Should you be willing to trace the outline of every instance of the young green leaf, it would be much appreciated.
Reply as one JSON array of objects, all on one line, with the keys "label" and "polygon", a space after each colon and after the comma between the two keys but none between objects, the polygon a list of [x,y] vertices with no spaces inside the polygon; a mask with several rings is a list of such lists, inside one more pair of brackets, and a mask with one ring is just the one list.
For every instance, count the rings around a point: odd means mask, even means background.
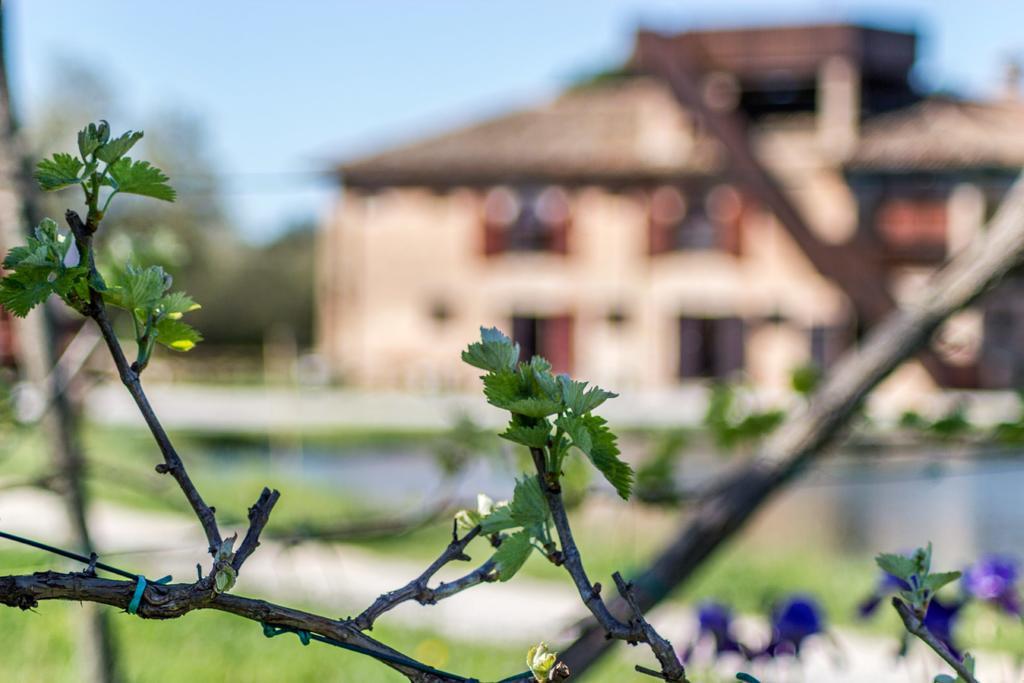
[{"label": "young green leaf", "polygon": [[511,510],[507,504],[494,507],[492,512],[483,517],[480,521],[480,524],[483,534],[488,535],[520,526],[512,517]]},{"label": "young green leaf", "polygon": [[475,367],[491,372],[510,371],[514,369],[519,357],[519,345],[514,343],[496,328],[481,328],[481,341],[472,343],[462,352],[461,357],[464,362]]},{"label": "young green leaf", "polygon": [[480,524],[482,518],[480,514],[474,510],[463,509],[456,512],[455,517],[456,528],[460,532],[464,533],[468,532]]},{"label": "young green leaf", "polygon": [[139,140],[143,137],[143,131],[128,131],[119,137],[109,141],[95,149],[95,157],[100,160],[109,164],[115,162],[125,155],[135,144]]},{"label": "young green leaf", "polygon": [[957,571],[948,572],[930,573],[924,579],[921,587],[934,593],[946,585],[955,581],[961,577],[961,572]]},{"label": "young green leaf", "polygon": [[170,284],[170,280],[162,267],[156,265],[143,268],[129,264],[123,272],[116,286],[109,288],[104,294],[104,299],[108,304],[135,312],[143,322],[147,313],[156,307],[163,297]]},{"label": "young green leaf", "polygon": [[509,536],[504,539],[492,558],[494,560],[500,581],[504,582],[510,580],[518,571],[528,558],[533,549],[529,531],[523,530]]},{"label": "young green leaf", "polygon": [[226,593],[234,586],[237,578],[237,574],[233,567],[229,565],[225,565],[218,569],[215,575],[215,584],[214,589],[216,593]]},{"label": "young green leaf", "polygon": [[512,500],[509,505],[511,517],[519,526],[526,527],[545,524],[548,520],[549,512],[547,504],[536,477],[528,476],[517,480]]},{"label": "young green leaf", "polygon": [[603,418],[590,414],[568,419],[559,418],[560,423],[573,439],[573,444],[588,456],[590,460],[623,499],[628,500],[631,493],[634,479],[634,473],[631,466],[620,459],[616,436],[606,427],[607,423]]},{"label": "young green leaf", "polygon": [[27,240],[27,245],[16,247],[10,250],[3,262],[3,267],[12,272],[0,282],[0,304],[16,316],[23,317],[34,307],[44,302],[50,294],[56,292],[71,305],[75,297],[80,302],[87,298],[88,291],[84,284],[87,278],[87,269],[77,266],[68,267],[64,263],[71,245],[71,239],[59,231],[55,222],[46,218]]},{"label": "young green leaf", "polygon": [[100,146],[108,141],[109,137],[109,126],[105,120],[98,123],[91,123],[78,133],[78,144],[81,155],[83,159],[87,158],[97,150]]},{"label": "young green leaf", "polygon": [[84,165],[82,161],[68,153],[56,153],[51,158],[41,160],[37,165],[34,176],[43,191],[52,191],[80,183],[82,179],[80,173]]},{"label": "young green leaf", "polygon": [[551,372],[551,364],[541,356],[533,356],[528,364],[520,364],[520,372],[523,377],[524,384],[531,388],[531,394],[560,403],[562,402],[562,395],[558,381]]},{"label": "young green leaf", "polygon": [[175,351],[187,352],[194,348],[203,338],[199,331],[181,320],[169,317],[164,317],[155,326],[157,342]]},{"label": "young green leaf", "polygon": [[[536,419],[543,418],[558,412],[561,407],[560,403],[551,399],[538,396],[530,396],[530,388],[524,384],[523,374],[506,369],[497,371],[493,371],[483,377],[484,393],[490,404],[517,414]],[[541,393],[539,387],[536,393]]]},{"label": "young green leaf", "polygon": [[561,389],[563,401],[567,407],[576,414],[581,415],[592,411],[609,399],[617,397],[618,395],[595,386],[589,390],[586,389],[588,382],[575,381],[564,375],[557,378]]},{"label": "young green leaf", "polygon": [[551,423],[547,420],[542,420],[538,423],[534,425],[525,425],[517,423],[515,417],[509,424],[505,431],[498,436],[513,442],[521,444],[529,447],[540,448],[544,448],[547,444],[551,430]]},{"label": "young green leaf", "polygon": [[0,304],[14,316],[24,318],[36,306],[45,302],[53,290],[49,282],[33,277],[29,274],[15,272],[0,281]]},{"label": "young green leaf", "polygon": [[895,554],[884,553],[878,555],[875,559],[876,563],[882,570],[891,575],[903,580],[907,580],[917,572],[917,567],[913,558]]},{"label": "young green leaf", "polygon": [[549,649],[547,645],[542,641],[537,645],[530,648],[527,655],[527,664],[530,671],[533,674],[535,681],[542,683],[549,681],[552,671],[557,663],[557,653]]},{"label": "young green leaf", "polygon": [[168,183],[169,178],[159,169],[151,165],[146,161],[133,161],[128,157],[122,157],[110,166],[107,182],[118,192],[146,196],[170,202],[174,201],[176,197],[176,192]]},{"label": "young green leaf", "polygon": [[183,292],[178,291],[170,293],[165,296],[159,301],[158,305],[165,315],[169,318],[175,320],[180,319],[184,313],[192,312],[201,308],[192,298]]}]

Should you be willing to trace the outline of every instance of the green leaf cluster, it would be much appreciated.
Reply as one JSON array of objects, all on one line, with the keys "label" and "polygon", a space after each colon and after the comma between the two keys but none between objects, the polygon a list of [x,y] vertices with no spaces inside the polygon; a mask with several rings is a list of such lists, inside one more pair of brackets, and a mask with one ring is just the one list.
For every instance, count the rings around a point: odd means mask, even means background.
[{"label": "green leaf cluster", "polygon": [[511,413],[510,421],[501,437],[543,452],[548,474],[557,479],[561,474],[563,460],[573,447],[581,451],[625,500],[632,491],[634,475],[632,468],[621,459],[616,437],[608,428],[605,420],[591,413],[616,394],[564,376],[555,376],[548,361],[536,355],[528,361],[519,361],[519,347],[496,328],[481,328],[481,341],[471,344],[462,355],[463,360],[473,366],[488,371],[482,376],[485,397],[490,404]]},{"label": "green leaf cluster", "polygon": [[542,683],[550,680],[551,673],[557,663],[557,652],[551,650],[543,640],[537,645],[530,648],[527,655],[527,664],[530,671],[533,675],[535,681]]},{"label": "green leaf cluster", "polygon": [[496,503],[482,493],[478,498],[478,507],[476,511],[462,510],[455,516],[459,527],[465,530],[479,525],[483,534],[494,537],[500,545],[492,557],[500,580],[507,581],[515,575],[535,549],[554,548],[550,527],[550,513],[537,477],[526,476],[517,480],[512,501]]},{"label": "green leaf cluster", "polygon": [[81,310],[89,298],[88,285],[88,269],[82,265],[66,265],[72,241],[70,235],[60,232],[56,223],[50,219],[44,219],[24,246],[17,246],[10,250],[3,262],[3,268],[10,272],[0,283],[0,304],[15,316],[24,317],[35,307],[45,302],[50,295],[55,293],[77,310]]},{"label": "green leaf cluster", "polygon": [[[63,152],[57,153],[40,161],[33,175],[44,191],[55,191],[74,185],[81,185],[93,218],[105,212],[113,196],[119,193],[142,195],[166,201],[174,201],[176,195],[165,174],[145,161],[134,161],[126,155],[144,135],[142,131],[128,131],[112,139],[107,121],[89,124],[77,134],[79,157]],[[101,210],[99,204],[101,188],[110,188]]]},{"label": "green leaf cluster", "polygon": [[930,543],[924,548],[918,548],[909,556],[883,553],[876,556],[876,563],[884,571],[908,583],[908,589],[900,591],[899,596],[919,615],[923,617],[932,598],[943,587],[960,578],[962,572],[931,572],[932,544]]},{"label": "green leaf cluster", "polygon": [[134,161],[126,155],[144,135],[141,131],[128,131],[113,138],[106,120],[89,124],[77,134],[78,156],[61,151],[37,163],[34,175],[42,190],[53,191],[76,185],[82,187],[88,211],[84,226],[76,229],[76,243],[81,251],[75,264],[66,265],[72,240],[68,235],[60,233],[54,220],[46,219],[28,239],[28,244],[11,250],[2,264],[10,273],[0,281],[0,304],[16,316],[23,316],[56,292],[70,305],[84,314],[93,292],[101,293],[105,303],[131,311],[139,346],[138,369],[145,367],[155,343],[159,343],[178,351],[189,351],[201,338],[200,334],[181,319],[184,314],[199,307],[191,298],[180,292],[169,293],[170,279],[159,267],[142,268],[128,267],[114,287],[108,288],[94,265],[90,235],[96,231],[114,196],[118,194],[136,194],[173,202],[175,194],[163,172],[146,161]]},{"label": "green leaf cluster", "polygon": [[138,365],[145,368],[155,343],[159,343],[175,351],[190,351],[202,338],[200,333],[182,320],[183,315],[201,307],[192,298],[182,292],[169,292],[173,279],[159,266],[139,267],[129,264],[120,275],[116,283],[104,289],[102,293],[104,301],[109,305],[129,311],[132,315],[139,351]]}]

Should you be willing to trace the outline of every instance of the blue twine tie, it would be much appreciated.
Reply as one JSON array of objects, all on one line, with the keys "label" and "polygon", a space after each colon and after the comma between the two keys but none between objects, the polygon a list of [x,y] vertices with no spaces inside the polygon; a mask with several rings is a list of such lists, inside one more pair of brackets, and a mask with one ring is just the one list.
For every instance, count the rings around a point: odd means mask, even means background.
[{"label": "blue twine tie", "polygon": [[[132,598],[127,608],[127,612],[132,615],[136,614],[141,602],[147,583],[147,579],[142,575],[138,575],[135,590]],[[172,576],[168,575],[150,583],[159,585],[163,585],[168,583],[172,580]]]},{"label": "blue twine tie", "polygon": [[308,646],[310,642],[310,633],[307,631],[285,627],[277,627],[263,622],[263,632],[265,637],[269,638],[288,633],[295,633],[304,646]]}]

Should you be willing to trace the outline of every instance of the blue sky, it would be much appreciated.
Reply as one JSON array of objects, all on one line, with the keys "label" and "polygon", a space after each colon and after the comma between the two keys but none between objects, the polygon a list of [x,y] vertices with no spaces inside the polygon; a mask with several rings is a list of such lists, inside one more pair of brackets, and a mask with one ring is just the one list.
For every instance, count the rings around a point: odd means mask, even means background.
[{"label": "blue sky", "polygon": [[[112,0],[7,0],[12,84],[24,120],[39,114],[49,78],[62,58],[92,64],[116,84],[130,113],[178,107],[203,116],[229,186],[229,206],[252,239],[267,238],[291,220],[324,212],[332,189],[304,174],[330,162],[550,96],[574,76],[620,62],[628,52],[633,31],[639,25],[675,30],[707,25],[832,20],[856,20],[922,32],[921,61],[915,74],[930,87],[984,94],[997,88],[1002,66],[1009,57],[1024,55],[1024,3],[1008,0],[892,0],[886,3],[830,0],[717,0],[713,3],[690,0],[379,0],[347,1],[177,0],[173,2]],[[114,127],[131,128],[137,121],[113,121]]]}]

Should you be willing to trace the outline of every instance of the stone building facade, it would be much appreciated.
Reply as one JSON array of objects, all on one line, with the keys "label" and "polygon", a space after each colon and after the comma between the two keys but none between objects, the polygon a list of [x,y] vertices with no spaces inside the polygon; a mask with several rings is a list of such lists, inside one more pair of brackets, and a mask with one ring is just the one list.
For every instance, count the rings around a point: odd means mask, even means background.
[{"label": "stone building facade", "polygon": [[[658,77],[642,74],[633,59],[619,71],[569,89],[554,101],[341,164],[339,199],[319,235],[318,345],[339,379],[359,387],[452,388],[465,386],[475,374],[459,362],[459,352],[482,325],[496,325],[516,337],[526,353],[541,353],[561,370],[623,390],[660,389],[742,373],[758,386],[784,387],[793,368],[811,362],[825,367],[864,332],[851,284],[826,276],[817,253],[792,235],[734,175],[719,143]],[[743,117],[751,150],[808,222],[818,244],[842,246],[844,256],[878,266],[897,301],[912,295],[943,260],[975,238],[1024,162],[1024,107],[1013,94],[983,102],[917,94],[907,80],[917,52],[915,35],[848,25],[689,32],[668,38],[699,79],[708,100]],[[940,369],[909,366],[904,380],[922,386],[1007,387],[1024,375],[1024,317],[1018,297],[1004,294],[963,313],[941,330],[934,345]]]}]

